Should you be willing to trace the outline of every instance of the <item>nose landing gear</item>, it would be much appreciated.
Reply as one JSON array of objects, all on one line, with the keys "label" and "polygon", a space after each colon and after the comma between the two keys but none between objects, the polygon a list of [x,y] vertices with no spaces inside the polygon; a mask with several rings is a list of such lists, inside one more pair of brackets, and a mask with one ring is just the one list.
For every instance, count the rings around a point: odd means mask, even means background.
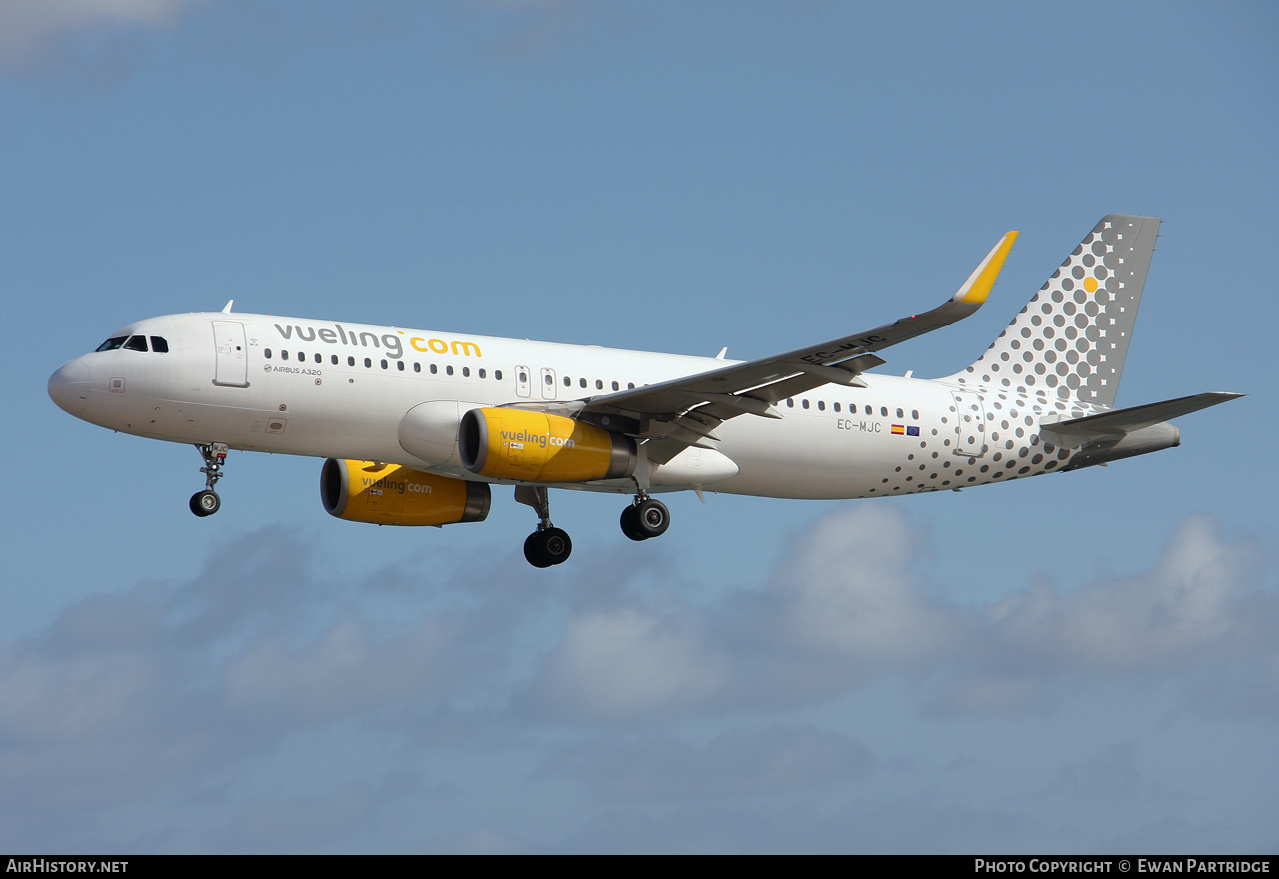
[{"label": "nose landing gear", "polygon": [[192,513],[201,518],[213,515],[220,509],[221,502],[219,496],[214,490],[217,481],[222,477],[221,468],[225,463],[228,447],[225,443],[204,444],[194,446],[204,459],[205,465],[199,472],[206,474],[206,488],[190,497],[189,506]]}]

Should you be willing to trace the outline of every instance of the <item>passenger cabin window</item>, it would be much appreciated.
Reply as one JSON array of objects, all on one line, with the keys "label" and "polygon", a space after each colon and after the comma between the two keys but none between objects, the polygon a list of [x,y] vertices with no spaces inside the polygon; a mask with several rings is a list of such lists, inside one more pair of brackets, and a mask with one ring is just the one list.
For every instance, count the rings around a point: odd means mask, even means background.
[{"label": "passenger cabin window", "polygon": [[166,339],[158,336],[150,336],[152,351],[156,353],[169,353],[169,347]]},{"label": "passenger cabin window", "polygon": [[123,347],[127,350],[146,352],[148,351],[146,336],[136,335],[128,338]]},{"label": "passenger cabin window", "polygon": [[99,352],[121,348],[129,337],[125,336],[116,337],[110,338],[100,345],[95,351]]}]

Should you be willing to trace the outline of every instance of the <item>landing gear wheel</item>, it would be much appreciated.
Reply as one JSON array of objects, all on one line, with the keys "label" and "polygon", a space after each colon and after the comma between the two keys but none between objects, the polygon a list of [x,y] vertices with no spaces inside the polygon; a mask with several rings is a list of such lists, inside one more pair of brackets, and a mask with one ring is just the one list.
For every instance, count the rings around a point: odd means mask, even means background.
[{"label": "landing gear wheel", "polygon": [[568,534],[564,530],[552,527],[534,532],[525,540],[524,551],[527,560],[536,567],[543,568],[563,563],[571,554],[572,544]]},{"label": "landing gear wheel", "polygon": [[541,549],[541,532],[534,532],[527,537],[524,544],[524,553],[527,560],[531,565],[540,568],[545,568],[551,566],[551,561],[544,555]]},{"label": "landing gear wheel", "polygon": [[657,537],[665,533],[670,523],[670,515],[668,509],[662,502],[650,498],[641,502],[637,507],[637,520],[641,532],[645,534],[647,538]]},{"label": "landing gear wheel", "polygon": [[621,530],[626,537],[634,541],[642,541],[647,539],[647,535],[642,532],[638,521],[638,509],[636,505],[630,505],[623,509],[620,519]]},{"label": "landing gear wheel", "polygon": [[645,540],[662,535],[670,525],[670,515],[666,506],[659,501],[650,498],[646,498],[626,508],[621,515],[621,527],[624,534],[632,540]]},{"label": "landing gear wheel", "polygon": [[213,490],[205,490],[196,493],[191,498],[189,504],[192,513],[199,517],[211,516],[220,509],[220,498]]}]

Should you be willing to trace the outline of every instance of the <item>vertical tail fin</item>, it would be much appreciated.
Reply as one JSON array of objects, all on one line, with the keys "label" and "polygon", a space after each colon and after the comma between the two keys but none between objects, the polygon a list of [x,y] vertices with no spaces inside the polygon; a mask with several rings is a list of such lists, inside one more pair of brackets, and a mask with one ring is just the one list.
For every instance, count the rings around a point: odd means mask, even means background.
[{"label": "vertical tail fin", "polygon": [[1030,393],[1108,408],[1113,407],[1161,219],[1113,214],[1103,218],[987,350],[975,363],[950,378],[963,385],[1023,389]]}]

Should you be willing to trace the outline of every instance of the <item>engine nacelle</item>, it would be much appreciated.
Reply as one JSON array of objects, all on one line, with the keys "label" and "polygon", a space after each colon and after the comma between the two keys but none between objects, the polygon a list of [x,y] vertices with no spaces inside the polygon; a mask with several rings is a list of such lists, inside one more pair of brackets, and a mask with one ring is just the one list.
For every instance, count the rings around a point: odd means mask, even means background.
[{"label": "engine nacelle", "polygon": [[384,525],[419,526],[481,521],[487,517],[492,493],[488,484],[435,475],[399,465],[363,461],[327,459],[323,467],[321,477],[321,498],[327,513],[346,520]]},{"label": "engine nacelle", "polygon": [[464,466],[475,474],[494,478],[546,483],[566,483],[626,477],[633,473],[636,465],[636,445],[632,439],[612,433],[602,428],[566,417],[539,411],[505,408],[482,408],[468,411],[462,416],[459,434],[459,453]]},{"label": "engine nacelle", "polygon": [[407,412],[399,425],[398,437],[401,447],[419,461],[431,468],[460,469],[461,465],[457,450],[459,424],[463,413],[469,409],[480,408],[482,404],[450,400],[438,400],[421,403]]}]

